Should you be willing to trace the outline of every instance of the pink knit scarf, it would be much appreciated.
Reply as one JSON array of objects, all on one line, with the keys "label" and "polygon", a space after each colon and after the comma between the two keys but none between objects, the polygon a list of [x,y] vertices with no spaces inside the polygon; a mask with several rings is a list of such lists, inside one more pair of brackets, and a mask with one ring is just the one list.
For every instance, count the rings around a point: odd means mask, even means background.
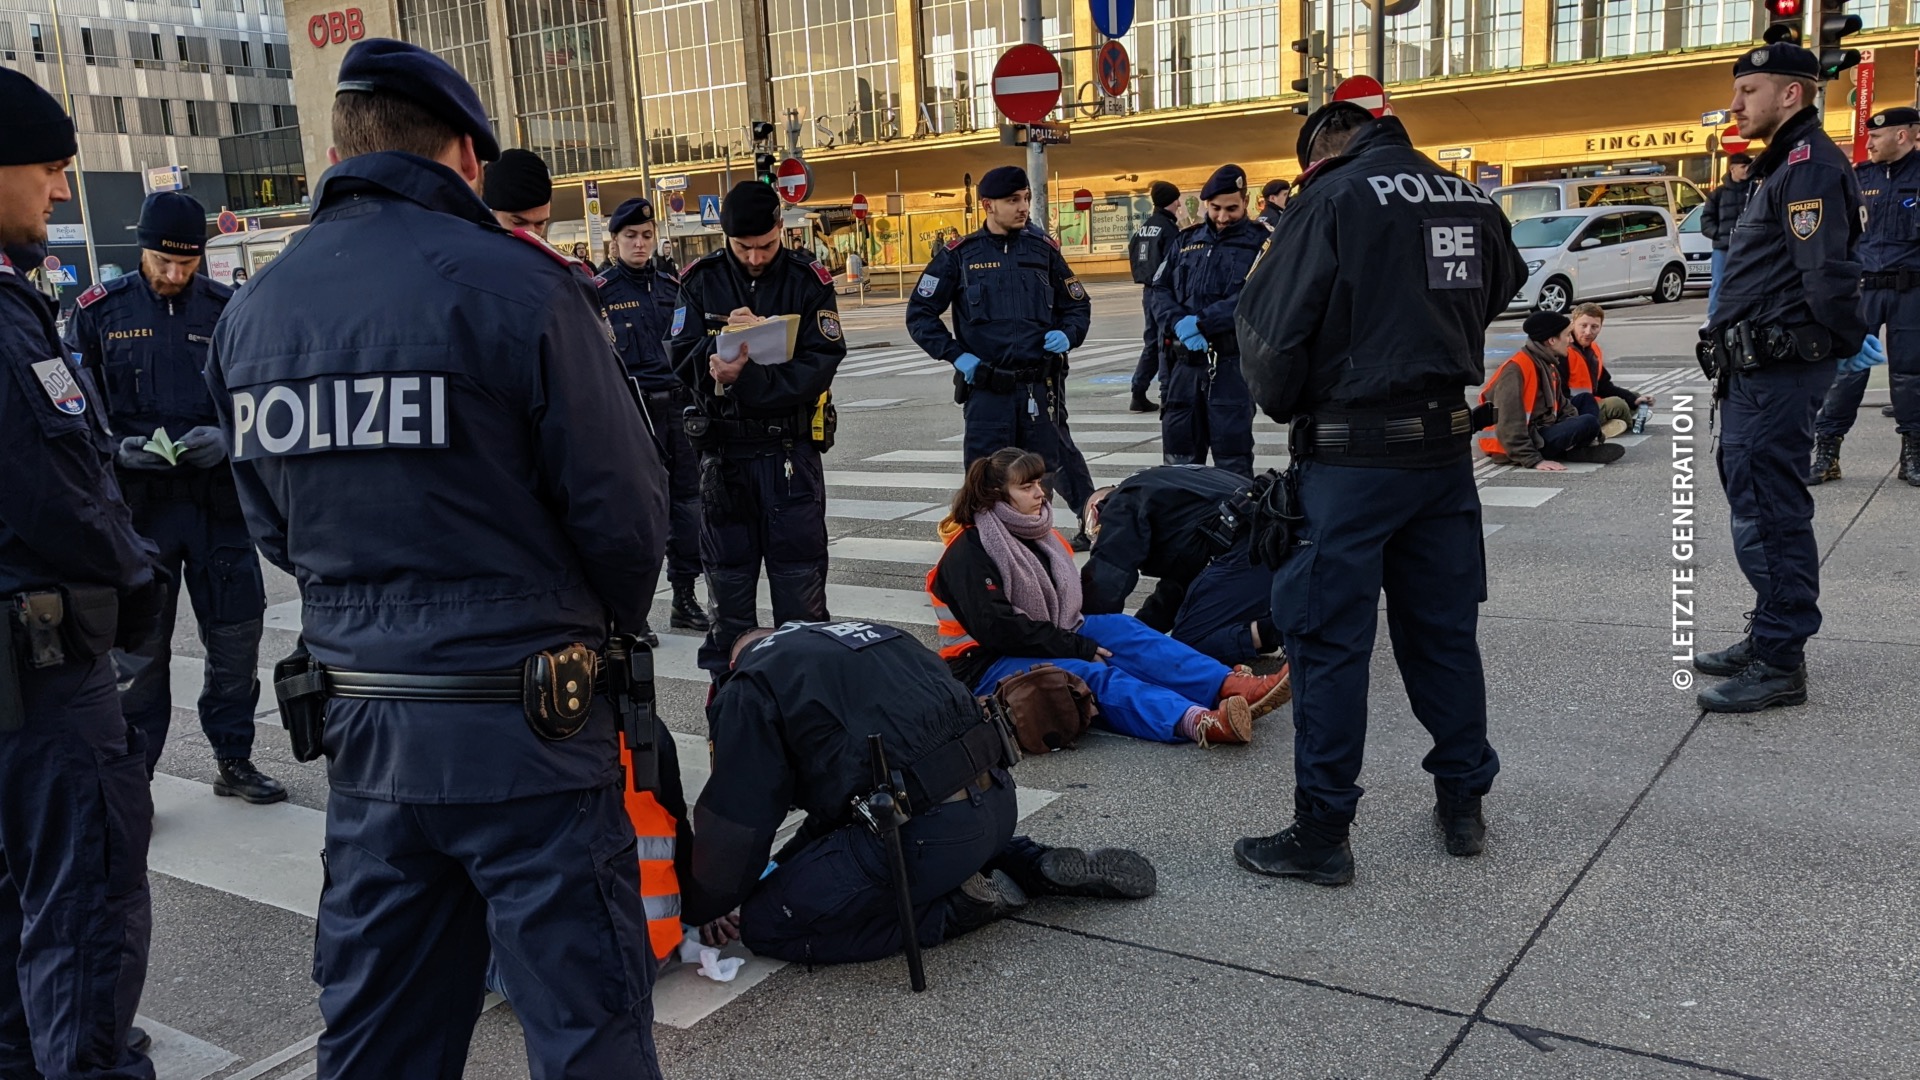
[{"label": "pink knit scarf", "polygon": [[[1068,630],[1075,630],[1083,623],[1081,583],[1070,550],[1054,530],[1052,506],[1044,503],[1038,514],[1024,515],[1016,512],[1008,502],[997,503],[989,513],[976,515],[975,524],[984,546],[1005,583],[1007,598],[1021,615]],[[1046,565],[1020,540],[1038,541],[1046,560]]]}]

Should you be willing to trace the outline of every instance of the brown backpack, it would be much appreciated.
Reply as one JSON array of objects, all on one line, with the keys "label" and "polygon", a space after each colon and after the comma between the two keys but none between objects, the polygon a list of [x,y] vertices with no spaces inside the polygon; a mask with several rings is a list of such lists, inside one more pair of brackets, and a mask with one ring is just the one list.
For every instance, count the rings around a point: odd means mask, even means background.
[{"label": "brown backpack", "polygon": [[1038,755],[1069,747],[1090,727],[1099,710],[1090,686],[1082,679],[1052,664],[1040,663],[1027,670],[1001,679],[995,687],[994,696],[1010,719],[1020,748],[1025,755]]}]

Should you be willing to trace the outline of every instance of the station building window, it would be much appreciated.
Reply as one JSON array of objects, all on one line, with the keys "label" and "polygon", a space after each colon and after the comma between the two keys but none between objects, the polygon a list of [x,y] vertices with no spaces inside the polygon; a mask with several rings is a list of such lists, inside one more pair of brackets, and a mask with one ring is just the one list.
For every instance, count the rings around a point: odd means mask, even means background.
[{"label": "station building window", "polygon": [[[1022,40],[1018,0],[921,0],[923,35],[921,52],[924,59],[919,124],[932,134],[992,128],[1000,122],[992,94],[992,71],[1002,52]],[[1070,0],[1042,0],[1042,44],[1057,51],[1073,46]],[[1078,95],[1076,53],[1062,53],[1063,100],[1071,102]],[[1057,109],[1052,118],[1062,118]]]},{"label": "station building window", "polygon": [[747,147],[747,104],[740,4],[731,0],[632,0],[634,24],[633,41],[643,102],[649,160],[656,165],[718,161],[729,155],[751,169],[751,152]]},{"label": "station building window", "polygon": [[1274,97],[1281,94],[1278,8],[1268,0],[1154,0],[1150,7],[1143,6],[1134,29],[1123,39],[1133,60],[1135,78],[1140,82],[1142,108],[1173,109]]},{"label": "station building window", "polygon": [[789,109],[797,110],[802,123],[801,146],[823,148],[899,137],[899,67],[895,7],[892,0],[767,0],[774,109],[783,118]]},{"label": "station building window", "polygon": [[473,85],[497,131],[500,112],[496,98],[493,64],[490,52],[490,29],[485,0],[401,0],[399,7],[401,35],[407,41],[431,50],[450,63]]},{"label": "station building window", "polygon": [[509,0],[507,5],[517,118],[521,145],[542,157],[556,175],[616,168],[629,163],[622,149],[621,127],[616,104],[605,7],[601,0]]},{"label": "station building window", "polygon": [[[1386,26],[1385,58],[1386,80],[1390,83],[1472,74],[1518,67],[1522,61],[1524,0],[1429,0],[1403,16],[1389,17]],[[1371,33],[1373,14],[1364,0],[1335,0],[1328,34],[1336,71],[1347,74],[1372,71]]]}]

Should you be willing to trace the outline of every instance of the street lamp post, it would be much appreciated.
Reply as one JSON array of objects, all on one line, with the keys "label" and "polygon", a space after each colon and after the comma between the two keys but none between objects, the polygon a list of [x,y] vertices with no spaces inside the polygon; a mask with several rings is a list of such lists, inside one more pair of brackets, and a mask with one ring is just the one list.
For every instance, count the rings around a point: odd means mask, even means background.
[{"label": "street lamp post", "polygon": [[[85,174],[77,149],[73,164],[82,219],[89,279],[98,284],[98,262],[92,228],[91,208],[87,200]],[[70,118],[73,112],[74,101],[69,88],[64,40],[60,24],[58,0],[49,0],[51,10],[56,58],[60,71],[62,93]]]}]

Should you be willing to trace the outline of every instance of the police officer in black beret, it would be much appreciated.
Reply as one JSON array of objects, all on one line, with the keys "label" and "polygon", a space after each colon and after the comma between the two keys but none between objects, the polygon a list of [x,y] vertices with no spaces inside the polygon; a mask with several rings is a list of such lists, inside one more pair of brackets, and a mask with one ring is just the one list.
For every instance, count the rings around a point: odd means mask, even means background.
[{"label": "police officer in black beret", "polygon": [[[711,627],[699,654],[700,667],[723,678],[735,637],[756,624],[758,578],[764,562],[775,620],[826,620],[828,560],[822,452],[831,446],[833,417],[828,388],[846,350],[830,271],[804,251],[784,248],[780,198],[769,184],[749,180],[735,186],[723,200],[721,218],[726,247],[690,264],[682,275],[680,305],[673,313],[668,352],[678,378],[691,391],[693,404],[685,422],[693,446],[700,454],[701,554],[713,603]],[[795,317],[791,359],[783,363],[756,363],[744,348],[727,360],[719,357],[717,338],[722,328],[750,326],[775,316]]]},{"label": "police officer in black beret", "polygon": [[526,229],[545,240],[552,215],[552,183],[549,167],[542,158],[528,150],[514,148],[503,151],[498,159],[485,167],[482,197],[501,226],[510,230]]},{"label": "police officer in black beret", "polygon": [[[206,234],[205,212],[196,200],[178,191],[148,195],[136,231],[142,251],[139,271],[84,291],[68,329],[67,344],[101,385],[109,425],[119,438],[115,454],[120,483],[140,533],[158,544],[162,563],[189,595],[206,653],[205,678],[198,702],[201,724],[218,764],[214,793],[268,804],[286,799],[283,785],[258,771],[250,761],[260,689],[256,675],[266,599],[260,565],[244,520],[213,401],[202,377],[215,323],[227,306],[233,289],[200,274]],[[116,654],[128,722],[145,733],[149,775],[161,756],[171,719],[170,663],[172,627],[180,593],[176,587],[165,608],[163,631],[136,654]],[[173,459],[143,448],[162,430],[185,449]]]},{"label": "police officer in black beret", "polygon": [[152,811],[142,733],[122,716],[110,648],[136,648],[158,629],[156,616],[167,589],[152,546],[137,534],[110,465],[112,449],[100,388],[87,372],[69,364],[55,329],[54,306],[24,278],[45,255],[47,217],[70,196],[65,174],[77,150],[74,127],[53,97],[19,72],[0,67],[0,368],[0,431],[6,432],[7,478],[0,485],[0,865],[0,1053],[0,1077],[154,1077],[153,1064],[127,1041],[146,974],[151,918],[146,866]]},{"label": "police officer in black beret", "polygon": [[676,375],[667,355],[667,337],[681,296],[678,279],[663,271],[654,257],[657,241],[655,209],[648,199],[636,197],[619,204],[609,222],[614,258],[598,280],[602,304],[629,376],[638,389],[668,470],[671,521],[666,570],[672,587],[671,626],[705,633],[711,625],[694,590],[700,570],[700,519],[699,458],[688,441],[682,416],[692,396]]},{"label": "police officer in black beret", "polygon": [[[1855,173],[1868,214],[1860,244],[1863,312],[1869,331],[1878,335],[1887,357],[1892,404],[1901,440],[1897,475],[1911,485],[1920,486],[1920,154],[1913,153],[1920,134],[1920,110],[1901,106],[1877,113],[1869,122],[1867,136],[1868,161],[1855,166]],[[1816,419],[1814,459],[1809,474],[1810,485],[1841,478],[1840,445],[1857,417],[1870,373],[1865,367],[1836,375]]]},{"label": "police officer in black beret", "polygon": [[1287,179],[1276,178],[1267,182],[1263,187],[1261,195],[1261,208],[1258,215],[1270,228],[1276,227],[1291,195],[1292,185]]},{"label": "police officer in black beret", "polygon": [[1483,381],[1485,332],[1527,277],[1505,217],[1482,189],[1442,169],[1414,149],[1400,120],[1338,101],[1309,115],[1297,140],[1300,186],[1241,294],[1236,320],[1243,369],[1255,399],[1270,417],[1292,423],[1292,512],[1303,516],[1279,558],[1271,605],[1292,669],[1297,737],[1294,825],[1273,836],[1240,840],[1235,855],[1248,870],[1337,886],[1351,880],[1354,866],[1347,837],[1359,797],[1369,673],[1380,595],[1384,589],[1392,644],[1415,715],[1435,740],[1422,765],[1434,776],[1437,820],[1450,855],[1477,855],[1485,845],[1481,801],[1499,767],[1487,738],[1485,684],[1477,638],[1477,605],[1486,596],[1480,501],[1472,478],[1472,419],[1462,388]]},{"label": "police officer in black beret", "polygon": [[334,161],[314,192],[312,223],[235,298],[216,330],[207,379],[220,409],[249,523],[263,553],[300,582],[306,659],[284,661],[296,737],[313,738],[311,697],[325,697],[318,742],[330,761],[325,884],[319,903],[314,967],[326,1029],[317,1042],[320,1076],[455,1077],[462,1071],[490,953],[524,1031],[533,1076],[658,1076],[651,1024],[652,961],[632,823],[624,810],[617,719],[592,662],[613,627],[630,633],[644,622],[655,591],[666,524],[665,476],[584,270],[530,233],[505,231],[479,196],[482,164],[500,153],[478,95],[446,62],[412,44],[369,38],[343,57],[331,121]]},{"label": "police officer in black beret", "polygon": [[1152,323],[1171,341],[1162,415],[1163,452],[1167,465],[1206,464],[1210,449],[1216,466],[1252,478],[1254,457],[1253,408],[1240,367],[1233,322],[1235,306],[1250,268],[1272,231],[1264,221],[1249,216],[1245,173],[1238,165],[1220,166],[1201,191],[1205,220],[1181,232],[1153,278],[1145,299]]},{"label": "police officer in black beret", "polygon": [[[1156,180],[1149,187],[1149,197],[1154,209],[1134,232],[1129,243],[1130,271],[1134,282],[1143,286],[1149,285],[1179,232],[1175,210],[1180,194],[1176,185],[1164,180]],[[1146,397],[1146,392],[1156,374],[1162,378],[1163,390],[1165,383],[1164,367],[1166,340],[1147,311],[1144,332],[1145,346],[1131,381],[1132,399],[1129,406],[1129,412],[1146,413],[1157,411],[1159,406]]]},{"label": "police officer in black beret", "polygon": [[[1066,354],[1083,341],[1090,325],[1090,305],[1083,285],[1073,276],[1055,242],[1028,229],[1032,197],[1025,171],[1011,165],[990,170],[978,185],[985,222],[979,231],[952,240],[930,260],[908,302],[907,327],[915,342],[931,356],[952,363],[965,408],[964,460],[967,465],[1010,445],[1032,450],[1046,459],[1050,484],[1066,465],[1058,375]],[[939,317],[950,307],[954,310],[952,332]]]},{"label": "police officer in black beret", "polygon": [[1837,358],[1858,364],[1869,329],[1860,304],[1862,205],[1851,163],[1822,130],[1814,98],[1820,68],[1812,51],[1776,42],[1747,52],[1735,64],[1732,114],[1744,137],[1768,143],[1752,170],[1758,185],[1733,232],[1717,307],[1702,335],[1702,355],[1717,380],[1721,427],[1716,458],[1729,505],[1736,558],[1757,595],[1747,637],[1727,649],[1696,655],[1695,669],[1727,680],[1697,694],[1701,708],[1717,712],[1747,712],[1806,701],[1805,643],[1818,629],[1818,548],[1812,526],[1814,506],[1806,476],[1817,410],[1835,375]]}]

